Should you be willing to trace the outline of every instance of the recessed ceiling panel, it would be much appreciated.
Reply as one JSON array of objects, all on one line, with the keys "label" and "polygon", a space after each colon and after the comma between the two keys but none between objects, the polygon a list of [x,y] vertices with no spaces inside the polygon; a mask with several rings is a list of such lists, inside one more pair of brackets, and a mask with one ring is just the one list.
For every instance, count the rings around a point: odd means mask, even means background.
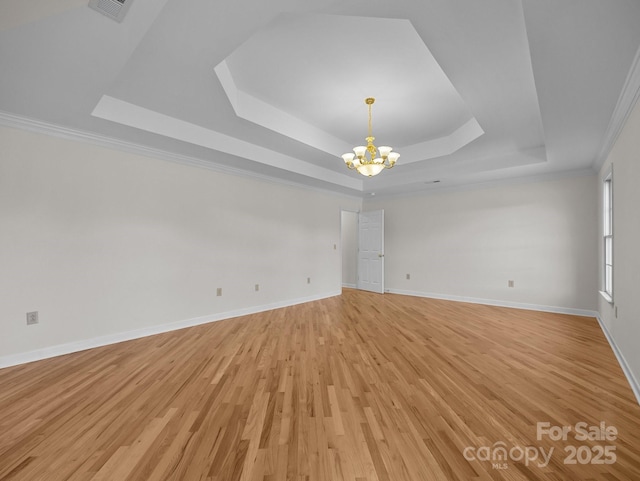
[{"label": "recessed ceiling panel", "polygon": [[[588,168],[607,151],[602,139],[613,139],[624,105],[635,93],[629,90],[638,74],[640,3],[591,0],[537,0],[404,0],[400,2],[315,0],[309,3],[292,0],[217,2],[209,0],[136,0],[123,24],[112,22],[88,8],[88,1],[62,0],[55,8],[42,0],[23,2],[0,0],[0,121],[60,126],[64,133],[78,131],[81,139],[107,139],[107,143],[139,145],[143,151],[167,153],[163,157],[228,169],[341,192],[391,194],[427,189],[425,182],[440,179],[439,187],[522,176],[551,174]],[[363,100],[371,95],[377,99],[373,107],[373,131],[377,145],[390,145],[402,155],[396,167],[372,179],[347,170],[338,155],[365,141],[368,112]]]},{"label": "recessed ceiling panel", "polygon": [[[392,142],[398,148],[420,144],[423,160],[429,142],[434,142],[432,156],[442,155],[451,153],[483,133],[472,113],[436,61],[409,20],[314,14],[281,14],[236,49],[216,67],[216,72],[238,116],[323,150],[338,155],[366,138],[368,114],[364,100],[367,96],[377,98],[373,108],[373,134],[382,144]],[[463,126],[474,135],[455,135]]]}]

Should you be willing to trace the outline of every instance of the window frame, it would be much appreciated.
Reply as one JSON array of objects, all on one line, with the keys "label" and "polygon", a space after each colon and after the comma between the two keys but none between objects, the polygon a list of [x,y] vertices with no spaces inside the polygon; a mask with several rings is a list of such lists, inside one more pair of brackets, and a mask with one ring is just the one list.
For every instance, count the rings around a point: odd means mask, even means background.
[{"label": "window frame", "polygon": [[600,293],[609,303],[613,303],[614,290],[613,285],[613,272],[614,268],[613,253],[613,167],[603,180],[603,192],[602,196],[603,206],[602,238],[603,242],[602,277],[602,289]]}]

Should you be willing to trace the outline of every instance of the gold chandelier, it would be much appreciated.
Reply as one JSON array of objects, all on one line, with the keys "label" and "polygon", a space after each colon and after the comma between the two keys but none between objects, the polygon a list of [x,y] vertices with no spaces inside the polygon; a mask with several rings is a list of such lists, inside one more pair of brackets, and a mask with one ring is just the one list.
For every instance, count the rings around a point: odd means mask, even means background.
[{"label": "gold chandelier", "polygon": [[370,177],[379,174],[384,168],[392,168],[401,154],[392,151],[392,147],[386,146],[381,146],[377,148],[373,143],[375,139],[372,135],[372,105],[375,101],[375,98],[366,98],[364,103],[368,105],[368,135],[366,138],[367,146],[358,146],[353,149],[354,153],[346,153],[341,156],[349,169],[355,169],[361,174]]}]

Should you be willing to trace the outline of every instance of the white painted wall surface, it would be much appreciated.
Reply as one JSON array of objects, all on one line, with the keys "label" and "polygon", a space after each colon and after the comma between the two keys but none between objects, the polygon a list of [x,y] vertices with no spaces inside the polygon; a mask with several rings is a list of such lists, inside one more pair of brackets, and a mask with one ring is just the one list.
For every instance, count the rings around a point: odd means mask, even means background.
[{"label": "white painted wall surface", "polygon": [[[390,290],[417,294],[472,298],[476,299],[572,309],[595,310],[597,302],[596,176],[581,176],[550,181],[525,183],[457,191],[444,191],[416,196],[385,198],[365,201],[363,210],[385,209],[385,250],[386,264],[385,287]],[[508,280],[513,280],[515,287],[508,288]]]},{"label": "white painted wall surface", "polygon": [[357,238],[358,232],[358,215],[356,212],[342,211],[341,217],[342,264],[342,286],[355,288],[357,281],[357,254],[358,242]]},{"label": "white painted wall surface", "polygon": [[[640,102],[634,108],[601,170],[599,185],[613,164],[613,233],[614,237],[613,246],[614,271],[613,272],[614,304],[610,304],[602,297],[598,295],[598,309],[602,320],[623,356],[635,379],[636,386],[640,386],[640,212]],[[601,239],[599,245],[599,287],[602,287],[603,248]],[[599,188],[599,237],[602,237],[602,184]],[[617,319],[614,313],[617,306]]]},{"label": "white painted wall surface", "polygon": [[[338,294],[342,285],[340,249],[340,208],[359,209],[361,200],[223,174],[26,131],[0,127],[0,296],[0,357],[137,330],[151,329],[169,323],[245,309]],[[27,326],[25,316],[28,311],[39,311],[40,325]],[[216,297],[216,288],[223,288],[223,297]]]}]

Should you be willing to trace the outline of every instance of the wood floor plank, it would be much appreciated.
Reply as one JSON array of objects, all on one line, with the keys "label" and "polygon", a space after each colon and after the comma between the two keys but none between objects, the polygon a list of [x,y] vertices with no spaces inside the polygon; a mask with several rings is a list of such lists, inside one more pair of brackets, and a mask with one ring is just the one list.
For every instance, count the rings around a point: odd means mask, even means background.
[{"label": "wood floor plank", "polygon": [[[0,370],[0,481],[170,481],[367,481],[566,480],[619,481],[640,479],[640,408],[596,320],[589,318],[351,290],[345,290],[341,296],[154,336]],[[576,422],[616,427],[616,440],[575,440]],[[604,446],[612,447],[616,462],[566,462],[572,445],[591,461]],[[567,439],[537,438],[539,422],[572,429]],[[520,448],[552,453],[548,465],[518,457]],[[507,447],[507,459],[481,456],[497,446]]]}]

